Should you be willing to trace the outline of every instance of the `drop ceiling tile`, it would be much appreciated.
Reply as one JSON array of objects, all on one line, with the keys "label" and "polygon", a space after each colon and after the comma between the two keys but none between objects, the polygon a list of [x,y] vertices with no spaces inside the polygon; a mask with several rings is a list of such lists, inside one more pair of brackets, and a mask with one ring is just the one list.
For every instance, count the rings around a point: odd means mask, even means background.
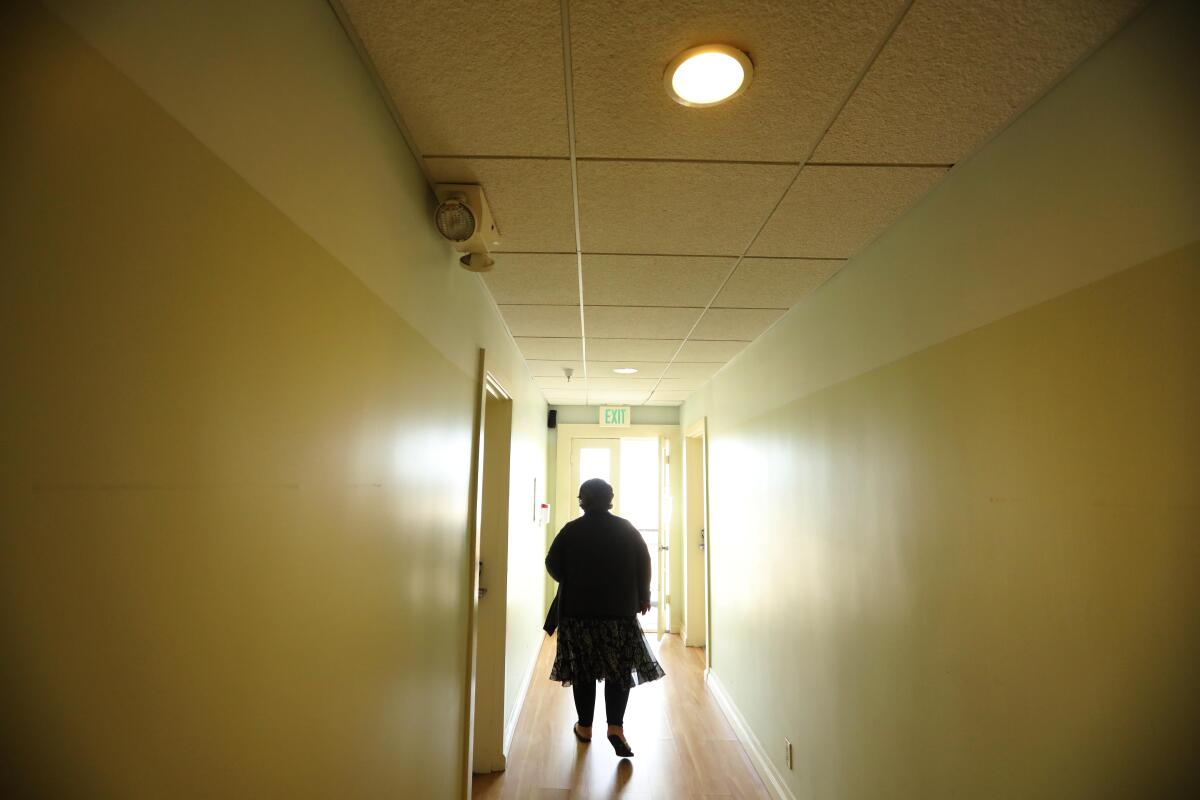
[{"label": "drop ceiling tile", "polygon": [[653,393],[648,403],[658,405],[678,405],[685,401],[693,392],[681,390],[661,390]]},{"label": "drop ceiling tile", "polygon": [[669,364],[664,361],[657,362],[637,361],[621,361],[588,361],[588,376],[602,377],[607,376],[619,377],[612,371],[617,368],[633,368],[639,371],[631,377],[644,378],[660,378]]},{"label": "drop ceiling tile", "polygon": [[563,377],[563,369],[568,368],[574,370],[575,374],[582,376],[582,362],[575,360],[560,360],[526,359],[532,377]]},{"label": "drop ceiling tile", "polygon": [[584,301],[590,305],[664,306],[705,307],[737,261],[733,257],[657,256],[583,254]]},{"label": "drop ceiling tile", "polygon": [[544,390],[543,394],[547,402],[554,405],[586,405],[587,401],[587,395],[586,391],[580,390]]},{"label": "drop ceiling tile", "polygon": [[673,340],[618,338],[601,338],[595,336],[594,332],[588,331],[587,352],[589,360],[594,359],[600,361],[643,360],[648,361],[668,361],[672,358],[682,342],[682,338]]},{"label": "drop ceiling tile", "polygon": [[1146,0],[973,0],[921,0],[910,9],[816,150],[814,161],[954,164],[1007,123],[1133,16]]},{"label": "drop ceiling tile", "polygon": [[690,338],[700,340],[736,340],[751,341],[756,338],[783,314],[783,309],[720,309],[712,308],[707,311]]},{"label": "drop ceiling tile", "polygon": [[589,375],[587,383],[589,391],[613,390],[632,391],[642,391],[647,393],[655,387],[658,382],[656,378],[622,377],[617,376],[605,377],[593,377]]},{"label": "drop ceiling tile", "polygon": [[846,258],[854,255],[875,238],[942,178],[947,170],[942,168],[861,166],[835,167],[807,166],[765,226],[749,254],[755,256]]},{"label": "drop ceiling tile", "polygon": [[577,375],[568,380],[564,376],[560,375],[556,377],[552,376],[538,376],[533,379],[536,385],[546,391],[585,391],[588,384],[586,385],[582,375]]},{"label": "drop ceiling tile", "polygon": [[805,295],[819,286],[845,264],[844,260],[824,259],[745,258],[712,304],[715,308],[790,308]]},{"label": "drop ceiling tile", "polygon": [[663,379],[658,386],[658,391],[675,391],[680,390],[690,392],[700,388],[708,380],[699,378],[680,378],[676,379]]},{"label": "drop ceiling tile", "polygon": [[618,337],[624,335],[639,338],[662,339],[683,339],[700,316],[702,308],[631,307],[615,306],[585,306],[585,326],[589,348],[589,356],[595,355],[591,350],[591,337]]},{"label": "drop ceiling tile", "polygon": [[[577,149],[584,156],[789,161],[804,160],[904,4],[904,0],[861,0],[857,2],[773,2],[769,0],[677,0],[659,3],[574,3],[570,13]],[[664,89],[662,75],[668,63],[682,50],[708,42],[725,42],[746,51],[755,65],[755,75],[746,92],[725,105],[702,109],[684,107],[671,100]]]},{"label": "drop ceiling tile", "polygon": [[650,390],[640,391],[626,391],[607,389],[589,389],[588,396],[588,405],[641,405],[649,398]]},{"label": "drop ceiling tile", "polygon": [[522,337],[516,336],[515,340],[519,348],[526,359],[562,360],[577,361],[581,360],[582,354],[582,340],[578,338],[556,338]]},{"label": "drop ceiling tile", "polygon": [[499,252],[520,252],[524,251],[562,253],[575,251],[573,206],[569,160],[426,158],[425,162],[433,179],[440,183],[468,183],[482,186],[500,233]]},{"label": "drop ceiling tile", "polygon": [[748,342],[744,341],[708,341],[688,340],[681,348],[677,357],[678,361],[691,363],[712,362],[723,364],[733,357],[747,346]]},{"label": "drop ceiling tile", "polygon": [[514,337],[576,337],[580,336],[579,306],[505,305],[499,305],[500,312]]},{"label": "drop ceiling tile", "polygon": [[502,253],[494,256],[495,265],[491,271],[483,274],[485,283],[498,304],[553,304],[566,305],[579,303],[578,276],[576,257],[570,254]]},{"label": "drop ceiling tile", "polygon": [[586,161],[578,163],[582,246],[586,252],[697,255],[740,255],[796,172],[792,166],[754,164],[674,162]]},{"label": "drop ceiling tile", "polygon": [[343,5],[420,152],[435,155],[496,155],[567,156],[560,8],[559,0],[517,0],[500,4],[457,1],[444,2],[394,2],[390,0],[343,0]]},{"label": "drop ceiling tile", "polygon": [[677,361],[671,364],[664,372],[662,377],[670,379],[680,379],[693,378],[706,379],[712,376],[723,366],[725,362],[694,363]]}]

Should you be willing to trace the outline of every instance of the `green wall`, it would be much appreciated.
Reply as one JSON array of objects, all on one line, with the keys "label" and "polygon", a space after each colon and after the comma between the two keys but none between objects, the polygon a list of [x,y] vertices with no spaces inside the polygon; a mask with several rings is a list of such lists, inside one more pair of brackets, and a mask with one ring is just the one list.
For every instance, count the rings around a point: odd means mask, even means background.
[{"label": "green wall", "polygon": [[[0,685],[10,745],[3,784],[39,797],[451,797],[461,788],[465,661],[468,484],[479,347],[515,399],[512,474],[521,486],[545,474],[545,405],[477,277],[463,271],[428,223],[429,191],[329,7],[313,2],[271,9],[267,3],[137,8],[93,5],[71,24],[31,3],[8,4],[3,12],[0,246],[4,254],[0,484]],[[509,669],[524,668],[541,638],[541,578],[515,595],[509,624],[532,632],[510,642]],[[247,51],[268,64],[279,53],[315,61],[320,75],[273,68],[225,73]],[[513,553],[541,548],[545,534],[520,507],[510,530]],[[255,26],[258,49],[230,47],[232,40],[274,13],[278,24]],[[144,90],[174,69],[188,73],[188,83]],[[288,135],[264,136],[263,126],[286,122]],[[250,101],[255,92],[277,104],[266,112]],[[160,62],[138,50],[139,43],[160,47]],[[226,58],[184,58],[203,47]],[[178,26],[154,16],[170,7]],[[101,45],[126,62],[116,68]]]},{"label": "green wall", "polygon": [[[684,425],[706,416],[709,423],[714,670],[791,794],[799,798],[1069,798],[1179,796],[1193,776],[1190,747],[1200,736],[1200,695],[1193,677],[1200,665],[1200,505],[1200,315],[1200,92],[1193,65],[1200,43],[1195,6],[1182,2],[1156,4],[947,179],[933,194],[730,364],[684,406]],[[795,769],[783,764],[783,738],[795,746]]]}]

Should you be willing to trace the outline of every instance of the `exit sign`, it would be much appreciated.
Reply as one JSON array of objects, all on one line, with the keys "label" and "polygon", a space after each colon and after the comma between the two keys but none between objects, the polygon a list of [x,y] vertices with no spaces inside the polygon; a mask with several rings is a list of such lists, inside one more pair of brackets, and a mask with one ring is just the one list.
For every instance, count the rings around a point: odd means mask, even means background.
[{"label": "exit sign", "polygon": [[630,407],[626,406],[601,406],[599,410],[599,425],[606,427],[628,427],[630,424]]}]

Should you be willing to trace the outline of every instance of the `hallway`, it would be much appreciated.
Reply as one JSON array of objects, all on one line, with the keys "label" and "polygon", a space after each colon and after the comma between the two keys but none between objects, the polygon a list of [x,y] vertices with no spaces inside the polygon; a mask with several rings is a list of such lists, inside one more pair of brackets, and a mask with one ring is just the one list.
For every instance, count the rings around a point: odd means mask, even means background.
[{"label": "hallway", "polygon": [[[0,687],[6,745],[2,799],[439,800],[561,798],[840,800],[1077,800],[1200,797],[1200,534],[1200,3],[1195,0],[253,0],[11,0],[0,5]],[[544,563],[590,475],[614,486],[612,513],[628,520],[639,580],[613,608],[561,617],[631,622],[642,608],[668,677],[633,690],[627,719],[634,759],[620,763],[605,740],[576,745],[571,692],[547,680],[553,645],[541,628],[557,591]],[[622,583],[599,566],[624,550],[590,531],[559,596],[586,606]]]},{"label": "hallway", "polygon": [[703,686],[703,650],[683,647],[679,635],[666,635],[661,644],[651,644],[668,675],[665,679],[633,689],[626,717],[626,733],[636,755],[630,760],[619,760],[603,738],[603,691],[599,692],[594,742],[586,746],[577,743],[570,730],[576,718],[571,691],[547,679],[554,656],[555,639],[549,636],[542,647],[514,738],[506,772],[475,776],[472,797],[478,800],[541,798],[628,798],[632,800],[683,800],[693,798],[765,799],[770,797],[712,695]]}]

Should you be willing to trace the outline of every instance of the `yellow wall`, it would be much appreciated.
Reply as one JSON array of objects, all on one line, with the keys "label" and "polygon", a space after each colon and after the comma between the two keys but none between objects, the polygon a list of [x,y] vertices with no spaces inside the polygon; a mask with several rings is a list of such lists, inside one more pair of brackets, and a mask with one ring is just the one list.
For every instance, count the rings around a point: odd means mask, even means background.
[{"label": "yellow wall", "polygon": [[[0,422],[0,633],[4,655],[0,681],[9,747],[4,780],[54,797],[450,797],[460,788],[465,639],[467,489],[479,346],[514,397],[512,475],[520,484],[545,474],[545,406],[476,276],[465,273],[428,224],[429,191],[327,5],[290,3],[275,25],[246,26],[238,13],[270,15],[268,4],[178,4],[195,24],[172,28],[147,15],[96,12],[99,27],[73,30],[37,6],[6,4],[3,16],[0,246],[3,256]],[[139,41],[159,43],[163,57],[117,68],[91,46],[128,36],[114,52],[129,58]],[[293,75],[280,68],[223,73],[247,51],[269,64],[274,52],[317,64]],[[509,621],[539,633],[541,580]],[[139,85],[172,69],[186,69],[190,82],[149,97]],[[524,523],[510,532],[519,547],[542,546],[545,528]],[[266,136],[256,117],[288,122],[288,136]],[[251,29],[258,48],[228,46]],[[184,58],[203,46],[228,58]],[[277,103],[266,111],[251,101],[256,93]]]},{"label": "yellow wall", "polygon": [[[709,419],[714,669],[791,793],[800,798],[1069,798],[1179,796],[1200,734],[1200,605],[1200,505],[1200,148],[1200,97],[1193,62],[1200,43],[1194,3],[1158,3],[968,162],[913,211],[713,379],[683,410],[684,425]],[[795,770],[782,763],[784,736],[795,744]]]}]

